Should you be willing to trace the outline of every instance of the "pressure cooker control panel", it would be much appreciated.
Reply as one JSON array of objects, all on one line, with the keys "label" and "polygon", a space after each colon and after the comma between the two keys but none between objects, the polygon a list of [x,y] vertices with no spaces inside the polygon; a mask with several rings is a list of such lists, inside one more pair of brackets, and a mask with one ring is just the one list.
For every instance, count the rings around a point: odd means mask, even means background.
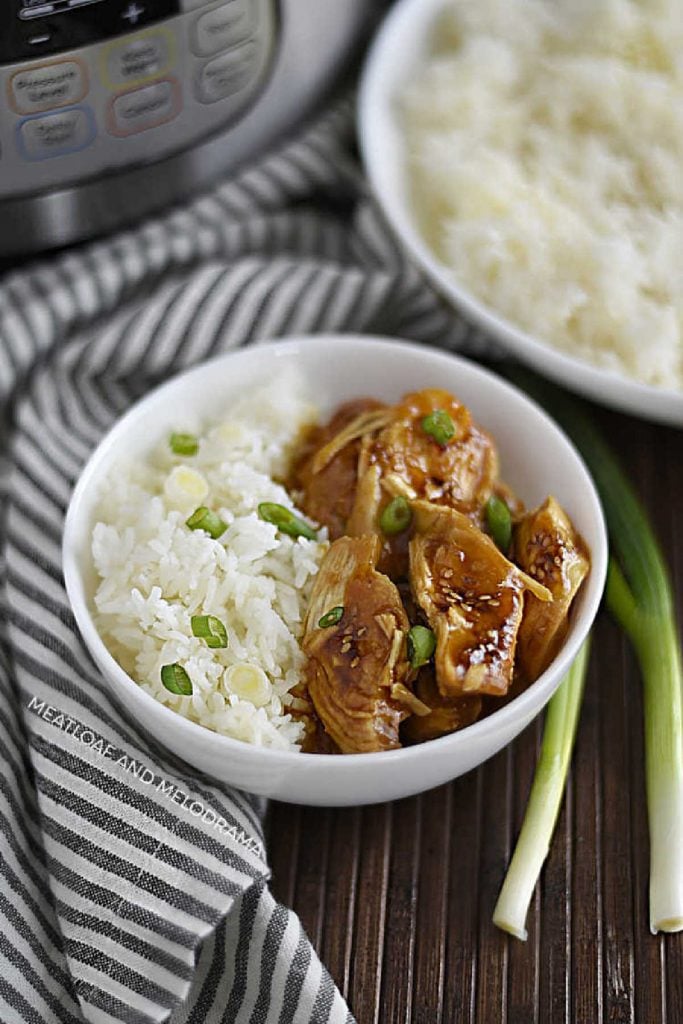
[{"label": "pressure cooker control panel", "polygon": [[252,104],[268,76],[276,48],[276,0],[9,0],[10,14],[0,0],[0,87],[5,94],[0,105],[0,197],[23,195],[80,181],[124,167],[148,163],[182,149],[230,124]]}]

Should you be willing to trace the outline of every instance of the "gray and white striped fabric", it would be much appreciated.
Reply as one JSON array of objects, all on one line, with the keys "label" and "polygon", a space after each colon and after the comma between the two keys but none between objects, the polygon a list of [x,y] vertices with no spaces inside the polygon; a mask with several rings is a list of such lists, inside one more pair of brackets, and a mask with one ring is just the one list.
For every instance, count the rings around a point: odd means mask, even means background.
[{"label": "gray and white striped fabric", "polygon": [[60,552],[63,519],[71,488],[87,456],[109,426],[131,403],[158,381],[211,355],[277,335],[329,331],[366,331],[455,347],[467,333],[401,258],[367,198],[352,153],[352,106],[346,101],[297,139],[188,206],[138,228],[7,276],[0,287],[0,386],[4,410],[2,558],[2,644],[0,650],[0,1023],[5,1024],[104,1022],[203,1024],[351,1021],[350,1013],[291,911],[275,903],[268,889],[261,802],[202,778],[144,737],[110,698],[76,631],[63,587]]}]

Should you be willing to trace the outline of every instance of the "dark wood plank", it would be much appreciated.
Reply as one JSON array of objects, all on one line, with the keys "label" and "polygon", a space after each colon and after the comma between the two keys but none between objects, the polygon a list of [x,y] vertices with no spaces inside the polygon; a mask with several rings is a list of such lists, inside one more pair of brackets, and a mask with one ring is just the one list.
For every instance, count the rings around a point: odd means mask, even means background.
[{"label": "dark wood plank", "polygon": [[[410,1024],[412,1016],[412,1000],[414,953],[416,930],[416,911],[418,891],[418,878],[422,868],[420,857],[421,801],[412,799],[399,801],[394,805],[389,860],[389,870],[384,949],[381,976],[381,995],[382,1019]],[[395,983],[396,977],[401,979],[400,986]]]},{"label": "dark wood plank", "polygon": [[600,681],[601,697],[610,711],[601,713],[599,739],[602,760],[605,767],[601,773],[603,809],[601,843],[602,851],[604,967],[604,1007],[606,1021],[632,1024],[634,1017],[634,932],[632,894],[634,890],[634,875],[631,858],[630,793],[624,781],[628,779],[629,761],[627,707],[624,693],[623,652],[620,632],[614,624],[604,621],[601,625],[593,652],[594,672]]},{"label": "dark wood plank", "polygon": [[392,829],[393,805],[387,804],[363,809],[361,831],[361,855],[359,864],[350,985],[354,995],[352,1002],[359,1021],[369,1024],[380,1024],[383,1020],[380,997],[386,918],[387,896]]},{"label": "dark wood plank", "polygon": [[[537,892],[532,903],[527,920],[527,942],[509,941],[508,988],[507,1000],[508,1004],[507,1024],[538,1024],[539,1002],[540,904]],[[513,762],[510,783],[512,791],[510,851],[513,850],[525,812],[540,745],[542,719],[539,717],[519,740],[512,746]]]},{"label": "dark wood plank", "polygon": [[662,941],[651,936],[649,929],[648,889],[649,869],[649,848],[644,773],[641,681],[633,655],[626,641],[622,640],[622,660],[625,688],[630,711],[628,744],[630,757],[629,782],[631,838],[631,859],[633,874],[633,907],[635,986],[635,1021],[651,1021],[663,1024],[666,1020],[664,946]]},{"label": "dark wood plank", "polygon": [[481,807],[483,799],[483,771],[479,770],[452,783],[451,839],[449,869],[448,913],[447,917],[448,935],[443,1017],[446,1022],[457,1021],[463,1024],[473,1024],[474,1020],[476,981],[478,969],[477,924],[480,876]]},{"label": "dark wood plank", "polygon": [[[650,936],[648,896],[649,866],[649,847],[645,790],[643,727],[642,681],[633,651],[627,639],[622,637],[621,669],[629,706],[630,796],[631,858],[633,874],[634,961],[635,970],[635,1001],[637,1020],[666,1021],[666,948],[663,940]],[[651,501],[649,496],[654,480],[653,452],[649,452],[650,445],[644,441],[650,430],[642,425],[639,429],[626,420],[622,461],[631,471],[631,479],[650,515],[656,512],[656,503]],[[663,544],[666,539],[660,534]]]},{"label": "dark wood plank", "polygon": [[305,836],[305,841],[299,843],[296,872],[294,901],[301,909],[300,915],[303,926],[316,947],[320,948],[322,941],[328,871],[328,860],[332,815],[331,810],[316,808],[304,808],[300,819],[300,835]]},{"label": "dark wood plank", "polygon": [[449,860],[452,835],[452,786],[443,786],[418,798],[420,806],[420,870],[418,878],[418,900],[416,908],[416,934],[413,988],[413,1011],[412,1024],[441,1024],[443,1013],[448,925]]},{"label": "dark wood plank", "polygon": [[300,835],[300,823],[303,809],[299,807],[271,802],[266,819],[266,840],[272,874],[272,889],[276,898],[289,907],[295,906],[296,874]]},{"label": "dark wood plank", "polygon": [[512,782],[511,778],[512,750],[511,745],[481,767],[483,798],[480,805],[481,827],[479,850],[480,861],[477,942],[477,973],[475,997],[475,1020],[507,1021],[508,967],[509,938],[492,927],[491,920],[496,895],[499,890],[509,858],[511,845]]},{"label": "dark wood plank", "polygon": [[537,893],[537,905],[539,905],[540,929],[536,967],[539,973],[539,990],[538,1019],[540,1023],[569,1021],[571,1012],[572,942],[571,920],[572,891],[572,843],[574,823],[573,776],[571,772],[555,834],[543,872],[540,899]]},{"label": "dark wood plank", "polygon": [[[603,912],[601,836],[602,832],[601,761],[599,743],[599,712],[600,688],[594,664],[588,677],[576,745],[572,778],[573,790],[574,825],[572,867],[572,906],[581,906],[581,914],[571,914],[572,934],[572,1020],[577,1024],[603,1024],[603,947],[602,940]],[[600,637],[596,630],[595,645],[599,649]]]},{"label": "dark wood plank", "polygon": [[635,990],[635,1021],[652,1021],[658,1024],[666,1022],[665,989],[665,948],[662,941],[651,936],[649,929],[648,889],[649,869],[649,848],[643,762],[643,738],[641,680],[631,651],[626,641],[622,639],[624,682],[630,711],[628,744],[630,757],[629,783],[631,838],[631,860],[633,872],[633,899]]},{"label": "dark wood plank", "polygon": [[324,962],[345,997],[349,995],[353,941],[353,933],[361,843],[361,828],[362,812],[360,808],[339,809],[332,814],[325,907],[325,928],[319,948]]}]

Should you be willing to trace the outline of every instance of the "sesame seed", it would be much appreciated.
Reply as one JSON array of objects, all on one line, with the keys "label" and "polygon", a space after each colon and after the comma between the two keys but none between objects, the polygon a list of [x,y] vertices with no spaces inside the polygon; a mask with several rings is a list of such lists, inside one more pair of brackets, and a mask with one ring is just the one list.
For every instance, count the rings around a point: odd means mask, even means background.
[{"label": "sesame seed", "polygon": [[360,658],[358,657],[354,657],[351,662],[350,665],[351,668],[356,668],[360,662]]}]

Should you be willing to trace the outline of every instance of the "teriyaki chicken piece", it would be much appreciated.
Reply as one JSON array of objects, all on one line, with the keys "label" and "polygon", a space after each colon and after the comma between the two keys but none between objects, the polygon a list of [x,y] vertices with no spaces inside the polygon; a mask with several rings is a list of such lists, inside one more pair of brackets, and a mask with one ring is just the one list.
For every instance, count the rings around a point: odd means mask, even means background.
[{"label": "teriyaki chicken piece", "polygon": [[555,498],[550,495],[540,507],[524,516],[514,530],[514,559],[524,571],[550,591],[553,599],[550,603],[538,600],[533,593],[526,594],[524,613],[518,640],[518,659],[521,670],[528,680],[535,680],[548,666],[555,656],[567,632],[570,607],[590,568],[589,560],[582,541],[573,527],[569,518]]},{"label": "teriyaki chicken piece", "polygon": [[453,509],[423,501],[412,502],[415,532],[410,542],[410,577],[412,592],[436,638],[435,665],[438,690],[445,697],[483,695],[504,696],[512,683],[518,634],[522,620],[525,592],[530,591],[541,602],[552,601],[551,593],[536,580],[526,574],[503,555],[492,540],[465,515]]},{"label": "teriyaki chicken piece", "polygon": [[374,534],[357,538],[343,537],[333,542],[323,561],[314,584],[302,646],[308,657],[306,679],[309,696],[326,731],[342,753],[372,752],[400,747],[399,726],[410,710],[411,692],[407,685],[411,672],[406,650],[406,640],[409,624],[398,590],[389,578],[375,570],[381,549],[379,539]]}]

